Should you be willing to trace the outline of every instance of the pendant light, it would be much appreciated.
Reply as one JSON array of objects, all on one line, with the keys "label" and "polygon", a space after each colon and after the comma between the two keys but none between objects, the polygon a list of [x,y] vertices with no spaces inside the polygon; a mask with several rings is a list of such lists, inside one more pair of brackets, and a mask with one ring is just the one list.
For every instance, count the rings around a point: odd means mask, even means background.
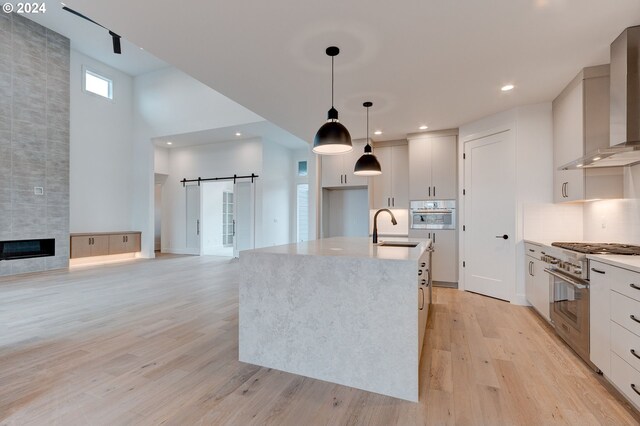
[{"label": "pendant light", "polygon": [[369,107],[373,106],[372,102],[364,102],[363,105],[366,109],[367,113],[367,143],[364,149],[364,153],[357,161],[354,168],[354,174],[361,176],[374,176],[382,174],[380,163],[372,152],[372,148],[369,142]]},{"label": "pendant light", "polygon": [[316,134],[314,139],[313,152],[317,154],[328,155],[335,155],[349,152],[353,149],[350,135],[347,129],[338,120],[338,111],[333,107],[334,81],[334,57],[339,54],[339,48],[334,46],[326,48],[326,54],[331,57],[332,68],[331,77],[332,87],[331,92],[332,102],[332,106],[328,113],[328,118],[326,123],[322,125]]}]

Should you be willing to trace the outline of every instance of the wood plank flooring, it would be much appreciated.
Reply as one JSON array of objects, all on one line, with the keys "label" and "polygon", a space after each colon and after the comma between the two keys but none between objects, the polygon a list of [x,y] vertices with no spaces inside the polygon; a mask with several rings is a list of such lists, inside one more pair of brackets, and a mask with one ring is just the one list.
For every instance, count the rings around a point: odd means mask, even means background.
[{"label": "wood plank flooring", "polygon": [[531,309],[452,289],[436,288],[420,370],[422,380],[419,404],[237,362],[238,263],[217,257],[164,257],[65,271],[0,279],[0,424],[119,425],[388,425],[446,424],[469,425],[556,425],[639,424],[637,415],[610,391],[607,385],[568,349]]}]

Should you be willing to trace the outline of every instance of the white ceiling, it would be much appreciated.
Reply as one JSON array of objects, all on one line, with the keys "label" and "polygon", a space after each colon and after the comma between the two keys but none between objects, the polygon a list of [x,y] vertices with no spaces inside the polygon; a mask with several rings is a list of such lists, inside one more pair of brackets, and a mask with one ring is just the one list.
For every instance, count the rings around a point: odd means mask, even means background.
[{"label": "white ceiling", "polygon": [[59,1],[46,2],[47,9],[45,14],[32,14],[24,16],[70,39],[72,48],[88,56],[98,60],[114,68],[122,71],[130,75],[135,76],[170,66],[169,65],[125,39],[121,39],[122,55],[113,54],[112,39],[107,30],[63,10],[62,5]]},{"label": "white ceiling", "polygon": [[[198,145],[203,145],[222,142],[258,138],[265,139],[282,145],[291,149],[303,149],[309,147],[305,142],[267,121],[256,122],[233,126],[182,134],[156,138],[153,142],[156,146],[169,149],[174,148]],[[171,141],[171,146],[166,143]],[[235,135],[240,132],[240,136]]]},{"label": "white ceiling", "polygon": [[[83,11],[134,42],[268,120],[310,142],[330,107],[330,61],[323,51],[330,45],[338,45],[342,52],[336,59],[336,106],[355,139],[365,136],[363,101],[372,100],[371,127],[385,132],[378,139],[394,139],[415,131],[423,123],[432,130],[455,127],[483,116],[518,105],[552,100],[582,67],[609,62],[609,43],[626,27],[640,23],[640,1],[636,0],[453,0],[445,1],[423,0],[327,0],[319,2],[292,0],[252,1],[195,0],[171,1],[143,0],[67,0],[71,7]],[[513,92],[503,93],[499,88],[506,83],[516,84]]]}]

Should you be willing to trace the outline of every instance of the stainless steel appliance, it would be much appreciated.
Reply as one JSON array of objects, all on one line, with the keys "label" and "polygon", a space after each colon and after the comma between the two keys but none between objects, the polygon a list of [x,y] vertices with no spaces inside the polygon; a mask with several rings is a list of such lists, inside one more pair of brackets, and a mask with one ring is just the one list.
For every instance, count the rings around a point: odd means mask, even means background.
[{"label": "stainless steel appliance", "polygon": [[456,223],[456,200],[430,200],[428,201],[410,201],[410,216],[411,214],[410,225],[410,229],[455,229]]},{"label": "stainless steel appliance", "polygon": [[555,328],[557,334],[586,362],[593,367],[589,359],[589,321],[590,317],[589,306],[589,261],[585,255],[590,254],[613,254],[640,255],[640,246],[635,246],[620,244],[570,243],[558,242],[553,244],[550,250],[546,250],[542,260],[550,265],[545,270],[550,276],[551,293],[550,308],[551,321]]}]

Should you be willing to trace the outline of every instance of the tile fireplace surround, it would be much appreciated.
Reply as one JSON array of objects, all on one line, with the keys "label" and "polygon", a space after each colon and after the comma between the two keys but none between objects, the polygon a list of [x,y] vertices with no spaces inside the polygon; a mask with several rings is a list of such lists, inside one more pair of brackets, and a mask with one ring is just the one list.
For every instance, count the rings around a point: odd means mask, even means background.
[{"label": "tile fireplace surround", "polygon": [[70,44],[68,39],[19,15],[1,13],[0,18],[0,241],[55,238],[55,256],[0,261],[0,275],[9,275],[68,267],[69,249],[69,91]]}]

